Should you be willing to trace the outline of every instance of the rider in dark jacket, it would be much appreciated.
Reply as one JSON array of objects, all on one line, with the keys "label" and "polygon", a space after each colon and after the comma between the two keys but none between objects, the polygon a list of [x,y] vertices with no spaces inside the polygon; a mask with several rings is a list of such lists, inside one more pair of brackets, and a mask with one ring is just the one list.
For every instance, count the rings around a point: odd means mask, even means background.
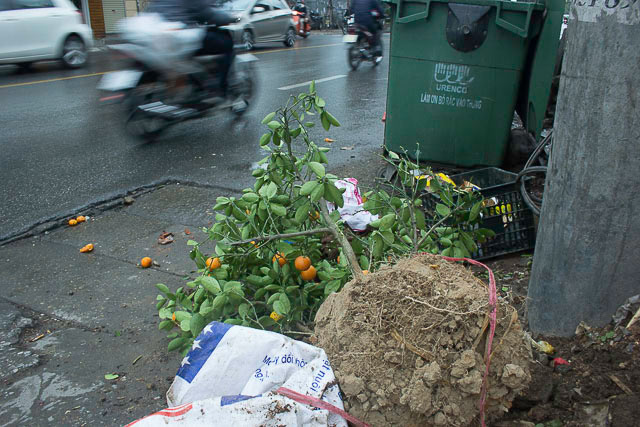
[{"label": "rider in dark jacket", "polygon": [[[235,21],[237,19],[222,11],[212,8],[207,0],[153,0],[145,11],[151,13],[158,13],[168,20],[180,22],[190,25],[196,24],[205,25],[223,26]],[[228,73],[233,60],[233,40],[227,31],[217,31],[215,27],[211,27],[207,31],[200,50],[195,55],[214,55],[221,54],[225,56],[221,64],[219,87],[222,91],[221,95],[226,96]]]},{"label": "rider in dark jacket", "polygon": [[[351,7],[351,11],[354,15],[354,19],[356,24],[364,27],[373,34],[373,38],[371,46],[372,50],[374,51],[378,61],[382,58],[381,30],[379,20],[383,19],[385,15],[382,6],[378,0],[352,0]],[[377,17],[373,16],[377,13]]]}]

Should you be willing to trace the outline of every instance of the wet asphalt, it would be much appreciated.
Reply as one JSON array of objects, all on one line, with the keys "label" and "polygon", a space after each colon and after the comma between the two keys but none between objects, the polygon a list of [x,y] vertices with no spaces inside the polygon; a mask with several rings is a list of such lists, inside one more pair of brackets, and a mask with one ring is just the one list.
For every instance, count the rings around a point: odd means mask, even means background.
[{"label": "wet asphalt", "polygon": [[[89,204],[106,200],[131,190],[169,179],[188,181],[233,192],[252,184],[251,165],[264,156],[257,143],[264,130],[260,122],[265,115],[286,103],[288,97],[306,88],[279,89],[313,80],[328,79],[317,85],[318,92],[326,101],[328,110],[343,124],[326,134],[319,125],[313,132],[317,143],[328,137],[335,139],[329,157],[331,168],[345,175],[368,169],[367,164],[379,166],[383,134],[382,116],[385,109],[388,63],[386,58],[376,69],[366,62],[355,72],[350,71],[346,59],[346,49],[339,34],[313,34],[307,40],[300,39],[293,50],[277,45],[258,48],[253,53],[259,60],[257,64],[258,94],[242,125],[235,123],[230,115],[224,114],[187,122],[173,127],[152,143],[141,142],[125,132],[119,105],[99,105],[100,94],[95,88],[103,72],[114,71],[115,66],[105,52],[94,52],[89,67],[79,70],[66,70],[54,62],[36,64],[31,71],[23,72],[12,66],[0,66],[0,232],[0,242],[27,230],[34,225],[80,211]],[[383,41],[388,48],[388,34]]]}]

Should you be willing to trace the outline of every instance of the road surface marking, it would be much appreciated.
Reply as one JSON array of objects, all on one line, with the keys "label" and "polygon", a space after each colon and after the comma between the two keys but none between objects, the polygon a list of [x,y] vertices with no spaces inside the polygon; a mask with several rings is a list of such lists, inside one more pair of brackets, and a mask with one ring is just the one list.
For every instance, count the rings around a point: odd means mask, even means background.
[{"label": "road surface marking", "polygon": [[[48,83],[66,80],[81,78],[91,77],[103,75],[113,71],[107,71],[103,72],[99,72],[81,75],[65,77],[43,80],[19,83],[14,83],[10,84],[0,85],[0,89],[32,85],[46,83]],[[338,46],[344,43],[335,43],[333,44],[319,45],[313,46],[309,46],[294,48],[286,48],[282,49],[268,50],[260,52],[250,52],[255,55],[272,53],[283,52],[307,49],[327,47]]]},{"label": "road surface marking", "polygon": [[48,83],[53,82],[73,79],[80,78],[90,77],[102,75],[109,72],[101,72],[81,75],[65,77],[36,81],[19,83],[8,84],[4,85],[0,85],[0,89],[7,88],[23,86],[44,83]]},{"label": "road surface marking", "polygon": [[[296,88],[305,86],[309,86],[312,82],[313,81],[308,81],[306,82],[300,83],[292,85],[281,87],[277,89],[284,91]],[[315,80],[315,83],[320,83],[337,79],[346,77],[346,75],[336,75],[334,76],[333,76],[321,79]]]},{"label": "road surface marking", "polygon": [[319,45],[311,46],[307,46],[295,48],[285,48],[270,50],[268,50],[260,52],[250,52],[255,55],[271,53],[283,52],[299,50],[317,48],[325,47],[329,47],[342,45],[345,43],[332,43],[334,44]]}]

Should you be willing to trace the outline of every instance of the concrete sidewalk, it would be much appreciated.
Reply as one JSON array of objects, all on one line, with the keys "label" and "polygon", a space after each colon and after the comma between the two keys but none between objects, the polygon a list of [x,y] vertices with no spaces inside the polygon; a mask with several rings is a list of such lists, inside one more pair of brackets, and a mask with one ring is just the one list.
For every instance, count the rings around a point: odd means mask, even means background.
[{"label": "concrete sidewalk", "polygon": [[[207,240],[201,228],[211,223],[214,215],[211,209],[217,196],[228,195],[218,189],[172,184],[142,195],[129,206],[124,205],[95,215],[89,212],[90,220],[73,227],[64,226],[41,235],[12,242],[0,248],[0,286],[2,290],[0,305],[0,361],[5,368],[0,375],[3,385],[0,395],[0,425],[122,425],[166,406],[165,393],[179,365],[180,355],[166,351],[166,334],[158,330],[155,283],[165,283],[174,289],[184,283],[183,277],[195,275],[195,266],[188,256],[187,239]],[[158,245],[157,238],[164,231],[172,232],[176,241],[168,245]],[[152,268],[142,269],[136,265],[143,256],[150,256],[158,264]],[[92,242],[96,246],[92,253],[80,253],[78,248]],[[105,381],[104,374],[117,373],[120,377],[114,381]]]},{"label": "concrete sidewalk", "polygon": [[[212,209],[217,196],[239,195],[229,190],[174,183],[140,191],[129,206],[121,199],[77,213],[90,216],[88,221],[71,227],[59,219],[57,229],[43,224],[32,235],[0,246],[0,362],[4,367],[0,377],[0,425],[122,425],[166,407],[165,394],[179,366],[181,355],[167,352],[166,333],[158,330],[155,283],[164,283],[172,289],[185,285],[185,278],[196,277],[195,265],[189,257],[187,240],[206,241],[206,235],[201,228],[211,225],[215,215]],[[372,184],[383,163],[373,157],[359,163],[356,158],[349,167],[333,172],[339,176],[355,176],[363,183]],[[172,232],[175,242],[161,246],[157,239],[163,231]],[[147,270],[136,265],[143,256],[150,256],[157,264]],[[96,246],[92,253],[80,253],[79,248],[91,242]],[[113,373],[120,375],[117,380],[105,380],[104,375]],[[203,246],[205,252],[212,251],[213,245],[209,242]]]}]

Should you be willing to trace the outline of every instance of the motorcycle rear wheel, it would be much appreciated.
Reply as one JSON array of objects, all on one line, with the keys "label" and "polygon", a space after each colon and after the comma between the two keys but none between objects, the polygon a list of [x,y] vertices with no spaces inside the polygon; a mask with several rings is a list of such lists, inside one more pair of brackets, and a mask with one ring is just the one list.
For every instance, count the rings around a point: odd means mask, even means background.
[{"label": "motorcycle rear wheel", "polygon": [[351,45],[347,51],[347,56],[348,62],[352,70],[356,71],[362,61],[362,55],[360,51],[361,45],[362,43],[358,42]]},{"label": "motorcycle rear wheel", "polygon": [[148,142],[155,140],[168,126],[167,121],[157,117],[152,117],[137,108],[142,105],[161,100],[163,91],[160,87],[160,83],[154,77],[143,78],[140,84],[129,92],[124,104],[127,116],[125,124],[126,131],[133,136]]}]

